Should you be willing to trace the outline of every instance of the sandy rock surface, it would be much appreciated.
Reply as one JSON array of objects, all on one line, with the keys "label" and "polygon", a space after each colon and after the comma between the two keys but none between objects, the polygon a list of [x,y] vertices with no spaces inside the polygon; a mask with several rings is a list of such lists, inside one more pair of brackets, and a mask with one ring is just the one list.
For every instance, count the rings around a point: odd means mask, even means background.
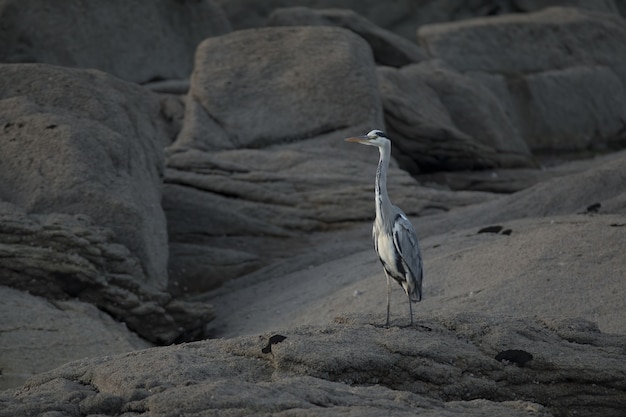
[{"label": "sandy rock surface", "polygon": [[[624,336],[610,336],[599,333],[592,323],[582,320],[559,321],[485,316],[466,314],[424,317],[412,328],[382,328],[368,323],[367,316],[345,317],[332,324],[284,329],[280,333],[202,342],[141,351],[124,355],[77,361],[34,378],[23,389],[0,393],[4,416],[43,413],[166,416],[173,412],[198,417],[217,412],[235,416],[253,415],[378,415],[383,412],[398,415],[449,415],[544,416],[576,413],[620,416],[616,408],[625,401]],[[582,373],[586,376],[583,382],[577,378]],[[519,398],[534,398],[534,403]]]}]

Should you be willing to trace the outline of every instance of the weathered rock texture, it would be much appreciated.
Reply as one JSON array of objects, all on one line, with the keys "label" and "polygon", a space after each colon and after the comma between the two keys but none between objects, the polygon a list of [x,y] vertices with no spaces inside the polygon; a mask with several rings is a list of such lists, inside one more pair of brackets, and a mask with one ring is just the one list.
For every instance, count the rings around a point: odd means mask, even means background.
[{"label": "weathered rock texture", "polygon": [[304,7],[289,7],[275,10],[269,17],[267,25],[274,26],[337,26],[349,29],[365,39],[371,47],[377,64],[398,67],[425,60],[427,56],[416,43],[407,40],[391,32],[384,30],[367,19],[351,10],[341,9],[326,9],[316,10]]},{"label": "weathered rock texture", "polygon": [[[224,413],[234,416],[255,415],[416,415],[426,415],[565,416],[574,414],[620,416],[626,403],[626,359],[623,349],[626,337],[600,333],[594,325],[582,320],[548,320],[463,314],[422,318],[415,327],[386,329],[369,325],[363,316],[338,319],[337,323],[318,327],[303,327],[281,331],[280,336],[268,334],[221,341],[208,341],[136,352],[120,356],[77,361],[32,379],[25,388],[0,394],[1,416],[34,415],[43,413],[165,416],[174,413],[195,416]],[[511,350],[524,351],[532,357],[529,362],[499,362],[495,357]],[[513,361],[516,355],[503,354]]]},{"label": "weathered rock texture", "polygon": [[327,27],[309,27],[305,28],[271,28],[247,30],[205,40],[198,48],[192,77],[185,123],[178,145],[192,145],[196,148],[212,150],[240,148],[256,148],[309,138],[346,127],[382,123],[370,48],[363,40],[346,30]]},{"label": "weathered rock texture", "polygon": [[170,305],[171,296],[165,292],[167,281],[167,237],[164,214],[160,205],[163,162],[162,147],[167,141],[161,125],[158,100],[145,90],[100,72],[70,69],[39,64],[0,65],[0,141],[2,148],[0,155],[0,198],[2,202],[0,283],[52,298],[78,297],[92,303],[127,323],[144,337],[161,342],[171,341],[192,327],[197,330],[207,311],[191,311],[187,318],[179,305]]},{"label": "weathered rock texture", "polygon": [[17,205],[29,213],[53,213],[86,214],[98,224],[112,228],[120,242],[126,246],[140,259],[146,281],[158,288],[164,288],[167,281],[167,236],[165,232],[165,219],[160,204],[161,194],[160,185],[163,167],[162,147],[166,141],[159,120],[159,104],[155,97],[141,89],[100,72],[75,70],[36,64],[0,65],[0,72],[3,82],[0,88],[0,139],[2,146],[0,157],[0,199]]},{"label": "weathered rock texture", "polygon": [[459,71],[477,78],[492,90],[501,102],[530,148],[537,151],[556,150],[571,151],[619,145],[625,143],[624,122],[626,114],[626,27],[622,18],[611,14],[586,11],[572,8],[551,8],[544,11],[526,14],[514,14],[491,18],[483,18],[421,27],[418,33],[419,41],[430,56],[441,59]]},{"label": "weathered rock texture", "polygon": [[46,1],[34,1],[4,0],[0,5],[0,25],[3,29],[3,35],[0,39],[0,62],[39,62],[65,66],[100,69],[124,79],[137,82],[171,78],[187,78],[191,71],[195,47],[203,39],[230,31],[230,24],[219,7],[209,0],[189,2],[180,2],[165,0],[148,0],[129,2],[121,0],[92,3],[85,5],[78,2],[51,3]]},{"label": "weathered rock texture", "polygon": [[55,368],[66,363],[80,358],[112,355],[149,347],[150,344],[133,333],[122,323],[115,321],[108,315],[99,310],[92,304],[74,300],[61,301],[49,300],[0,285],[0,335],[0,370],[0,390],[23,385],[26,379],[38,373]]},{"label": "weathered rock texture", "polygon": [[619,15],[620,9],[624,9],[623,3],[610,0],[587,1],[583,0],[503,0],[472,2],[461,0],[432,1],[428,0],[402,0],[391,2],[382,2],[375,0],[271,0],[260,3],[253,0],[216,0],[236,29],[265,26],[273,10],[293,6],[302,6],[314,9],[336,8],[351,9],[384,28],[395,32],[414,42],[416,28],[430,23],[456,21],[476,17],[536,11],[552,6],[570,6]]},{"label": "weathered rock texture", "polygon": [[139,260],[123,245],[118,243],[112,230],[95,224],[85,215],[50,214],[46,215],[28,215],[14,205],[0,202],[0,283],[15,288],[52,299],[64,300],[73,297],[89,302],[127,324],[133,330],[142,336],[156,343],[170,343],[178,338],[189,337],[184,333],[201,334],[204,323],[212,318],[211,306],[196,305],[174,300],[170,294],[147,283]]},{"label": "weathered rock texture", "polygon": [[393,152],[402,167],[413,173],[470,169],[526,167],[534,165],[533,159],[526,144],[509,119],[497,97],[480,82],[447,68],[442,63],[430,62],[405,66],[400,69],[382,67],[378,69],[380,92],[385,113],[385,121],[394,144]]}]

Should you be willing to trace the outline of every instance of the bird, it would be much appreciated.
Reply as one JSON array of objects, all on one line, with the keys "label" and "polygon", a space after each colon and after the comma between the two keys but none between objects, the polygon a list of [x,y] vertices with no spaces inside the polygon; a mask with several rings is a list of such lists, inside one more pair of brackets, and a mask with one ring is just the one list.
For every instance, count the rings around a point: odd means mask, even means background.
[{"label": "bird", "polygon": [[422,298],[423,264],[417,235],[413,226],[404,212],[390,201],[387,191],[387,173],[391,157],[391,141],[383,131],[375,129],[365,135],[348,138],[344,141],[378,147],[380,156],[376,173],[375,188],[375,202],[376,214],[374,222],[372,235],[375,249],[382,264],[387,281],[387,316],[385,326],[389,328],[390,318],[390,308],[391,280],[396,281],[404,290],[409,300],[410,325],[413,326],[413,313],[412,302],[420,302]]}]

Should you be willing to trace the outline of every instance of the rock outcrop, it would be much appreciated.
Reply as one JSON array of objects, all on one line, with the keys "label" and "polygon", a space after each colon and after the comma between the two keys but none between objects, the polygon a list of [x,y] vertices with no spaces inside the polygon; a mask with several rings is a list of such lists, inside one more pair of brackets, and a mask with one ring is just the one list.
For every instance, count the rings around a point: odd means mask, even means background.
[{"label": "rock outcrop", "polygon": [[626,118],[626,29],[621,18],[615,15],[570,8],[552,8],[536,13],[510,15],[423,26],[418,31],[419,42],[431,57],[440,59],[459,71],[477,78],[494,92],[501,102],[530,148],[535,151],[573,151],[618,146],[626,141],[623,123]]},{"label": "rock outcrop", "polygon": [[1,416],[48,414],[81,415],[137,415],[164,416],[173,413],[197,416],[225,412],[233,416],[256,415],[382,415],[432,415],[559,416],[577,413],[588,415],[620,416],[626,401],[626,359],[623,349],[626,337],[600,333],[594,325],[583,320],[549,320],[461,314],[421,318],[414,328],[381,328],[370,324],[364,316],[338,318],[336,323],[323,326],[286,329],[280,333],[195,343],[141,351],[119,356],[77,361],[34,378],[22,389],[0,393]]},{"label": "rock outcrop", "polygon": [[290,7],[277,9],[271,13],[268,19],[268,26],[337,26],[350,30],[365,39],[371,47],[377,64],[398,67],[427,60],[427,56],[417,44],[379,27],[354,11],[345,9],[325,9],[317,10],[304,7]]},{"label": "rock outcrop", "polygon": [[90,303],[74,300],[52,300],[0,285],[0,334],[0,367],[2,374],[0,381],[0,390],[22,385],[26,379],[45,370],[52,369],[79,358],[113,355],[150,347],[151,344],[140,338],[123,324],[117,321]]},{"label": "rock outcrop", "polygon": [[0,62],[35,62],[74,67],[99,69],[124,79],[140,83],[171,78],[188,78],[192,65],[194,52],[198,43],[207,37],[219,35],[230,31],[230,24],[220,8],[210,0],[183,2],[156,0],[135,1],[131,3],[119,0],[84,5],[72,2],[52,3],[45,1],[33,1],[5,0],[0,7],[0,24],[3,28],[3,35],[0,39]]},{"label": "rock outcrop", "polygon": [[400,69],[382,67],[378,69],[380,92],[384,108],[386,125],[394,142],[394,155],[403,168],[414,174],[436,171],[448,171],[474,169],[528,167],[535,164],[528,148],[516,128],[511,122],[498,98],[483,84],[446,67],[441,63],[431,61],[421,64],[408,65]]},{"label": "rock outcrop", "polygon": [[0,90],[0,141],[3,149],[0,155],[1,242],[0,283],[54,299],[74,297],[90,302],[126,323],[144,337],[155,342],[171,342],[187,331],[201,329],[203,321],[210,316],[210,308],[179,305],[166,291],[168,246],[165,217],[160,204],[163,166],[163,147],[167,141],[160,121],[158,100],[145,90],[100,72],[70,69],[40,64],[0,65],[0,72],[4,81]]}]

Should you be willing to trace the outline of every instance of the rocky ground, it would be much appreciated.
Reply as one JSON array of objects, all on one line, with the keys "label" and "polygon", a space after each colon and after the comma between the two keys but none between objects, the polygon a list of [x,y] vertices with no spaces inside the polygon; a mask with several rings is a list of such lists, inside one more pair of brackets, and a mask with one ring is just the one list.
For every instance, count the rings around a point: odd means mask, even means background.
[{"label": "rocky ground", "polygon": [[[108,2],[83,8],[6,0],[0,8],[0,147],[0,416],[338,415],[517,416],[623,415],[626,404],[625,246],[626,236],[626,30],[622,1],[484,1],[469,7],[463,2],[399,2],[383,7],[372,1],[251,2],[247,0]],[[392,294],[392,327],[383,328],[386,282],[370,241],[376,150],[343,142],[342,138],[381,127],[392,137],[394,158],[388,175],[390,197],[411,217],[420,237],[425,269],[423,302],[414,305],[416,324],[408,327],[407,299],[398,286]]]}]

